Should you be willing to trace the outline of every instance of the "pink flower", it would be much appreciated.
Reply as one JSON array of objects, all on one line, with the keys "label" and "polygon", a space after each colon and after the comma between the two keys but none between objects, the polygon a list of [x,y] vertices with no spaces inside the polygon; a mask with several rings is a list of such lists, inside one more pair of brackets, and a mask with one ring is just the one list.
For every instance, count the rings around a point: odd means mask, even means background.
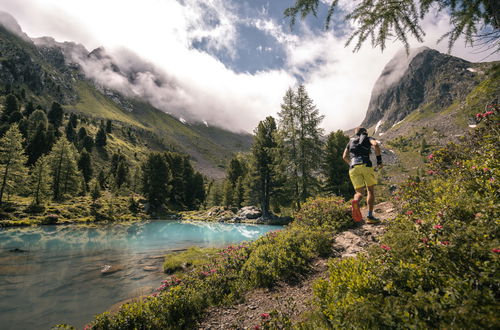
[{"label": "pink flower", "polygon": [[444,227],[442,225],[438,224],[434,226],[434,229],[441,229]]},{"label": "pink flower", "polygon": [[497,254],[500,253],[500,248],[495,248],[491,250],[492,252]]},{"label": "pink flower", "polygon": [[392,248],[386,245],[382,245],[379,247],[385,250],[388,251],[392,250],[390,249]]},{"label": "pink flower", "polygon": [[406,212],[406,215],[413,215],[413,211],[410,210]]},{"label": "pink flower", "polygon": [[427,243],[429,240],[429,239],[424,237],[424,238],[421,239],[423,243]]},{"label": "pink flower", "polygon": [[476,169],[476,166],[472,166],[471,169],[474,170]]},{"label": "pink flower", "polygon": [[448,241],[441,241],[440,243],[443,245],[448,245],[451,243]]},{"label": "pink flower", "polygon": [[422,225],[422,220],[421,219],[417,219],[416,221],[415,219],[415,223],[420,225],[421,223]]},{"label": "pink flower", "polygon": [[427,171],[428,175],[432,175],[435,174],[435,171],[431,170],[429,170]]},{"label": "pink flower", "polygon": [[268,313],[262,313],[261,316],[262,319],[266,319],[270,317],[270,314]]},{"label": "pink flower", "polygon": [[262,328],[258,325],[256,325],[252,328],[256,330],[258,330]]},{"label": "pink flower", "polygon": [[431,160],[435,157],[434,156],[433,154],[429,154],[428,157],[429,160]]},{"label": "pink flower", "polygon": [[210,271],[211,273],[215,273],[218,271],[215,269],[211,269]]},{"label": "pink flower", "polygon": [[474,116],[476,116],[476,118],[482,118],[483,116],[483,114],[482,113],[478,113]]},{"label": "pink flower", "polygon": [[486,168],[483,168],[484,173],[485,172],[488,172],[489,170],[489,169],[485,167]]}]

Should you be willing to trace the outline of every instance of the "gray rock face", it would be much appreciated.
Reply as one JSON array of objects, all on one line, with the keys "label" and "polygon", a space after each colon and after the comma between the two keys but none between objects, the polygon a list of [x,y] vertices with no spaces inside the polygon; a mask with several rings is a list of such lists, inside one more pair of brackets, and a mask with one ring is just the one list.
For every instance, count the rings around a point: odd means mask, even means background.
[{"label": "gray rock face", "polygon": [[424,47],[410,51],[409,57],[404,52],[397,55],[387,64],[372,90],[372,94],[367,113],[362,125],[366,127],[379,126],[378,131],[385,130],[402,120],[413,111],[420,107],[424,106],[436,112],[444,109],[450,105],[461,95],[466,95],[476,86],[475,73],[469,69],[475,65],[459,58],[443,54],[435,50]]}]

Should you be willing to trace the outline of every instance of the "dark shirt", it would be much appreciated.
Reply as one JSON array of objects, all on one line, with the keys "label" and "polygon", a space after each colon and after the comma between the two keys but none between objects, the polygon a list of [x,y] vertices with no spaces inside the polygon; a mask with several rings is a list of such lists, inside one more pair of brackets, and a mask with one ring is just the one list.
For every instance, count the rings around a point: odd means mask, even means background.
[{"label": "dark shirt", "polygon": [[346,147],[349,152],[350,156],[350,168],[354,167],[355,165],[364,164],[368,167],[372,167],[372,163],[370,159],[371,149],[371,142],[373,138],[363,134],[364,135],[352,137]]}]

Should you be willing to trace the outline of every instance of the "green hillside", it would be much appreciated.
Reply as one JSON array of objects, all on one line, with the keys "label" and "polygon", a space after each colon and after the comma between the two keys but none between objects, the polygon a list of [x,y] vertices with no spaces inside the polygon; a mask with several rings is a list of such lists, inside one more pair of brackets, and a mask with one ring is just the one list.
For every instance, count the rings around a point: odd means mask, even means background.
[{"label": "green hillside", "polygon": [[39,47],[18,37],[0,26],[0,88],[5,91],[5,95],[12,91],[22,100],[29,100],[47,110],[53,101],[61,103],[66,112],[81,114],[94,119],[109,120],[120,126],[127,126],[134,130],[141,131],[143,135],[156,135],[148,139],[157,141],[148,147],[154,150],[168,150],[188,154],[194,162],[196,168],[209,177],[220,178],[224,176],[224,168],[233,153],[249,150],[252,139],[251,134],[235,133],[216,127],[197,124],[183,123],[174,117],[157,109],[141,100],[128,98],[116,92],[111,97],[97,89],[92,82],[84,79],[83,75],[75,65],[67,65],[62,51],[56,47]]}]

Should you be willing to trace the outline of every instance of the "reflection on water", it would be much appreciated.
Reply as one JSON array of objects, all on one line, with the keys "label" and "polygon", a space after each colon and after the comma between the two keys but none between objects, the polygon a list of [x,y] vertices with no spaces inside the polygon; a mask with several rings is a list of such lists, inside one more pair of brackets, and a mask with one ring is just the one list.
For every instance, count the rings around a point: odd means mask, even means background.
[{"label": "reflection on water", "polygon": [[[268,231],[278,229],[274,226],[208,223],[197,222],[185,223],[173,221],[152,221],[143,223],[125,224],[117,224],[102,226],[49,226],[15,229],[5,229],[0,231],[0,323],[2,329],[32,329],[47,328],[58,323],[70,323],[80,328],[96,314],[104,311],[114,304],[129,298],[150,293],[152,289],[158,286],[163,276],[161,269],[163,259],[157,257],[172,250],[194,246],[222,246],[247,240],[254,240]],[[100,273],[103,265],[111,265],[117,272],[105,276]],[[147,266],[158,267],[158,271],[146,272],[143,268]]]}]

